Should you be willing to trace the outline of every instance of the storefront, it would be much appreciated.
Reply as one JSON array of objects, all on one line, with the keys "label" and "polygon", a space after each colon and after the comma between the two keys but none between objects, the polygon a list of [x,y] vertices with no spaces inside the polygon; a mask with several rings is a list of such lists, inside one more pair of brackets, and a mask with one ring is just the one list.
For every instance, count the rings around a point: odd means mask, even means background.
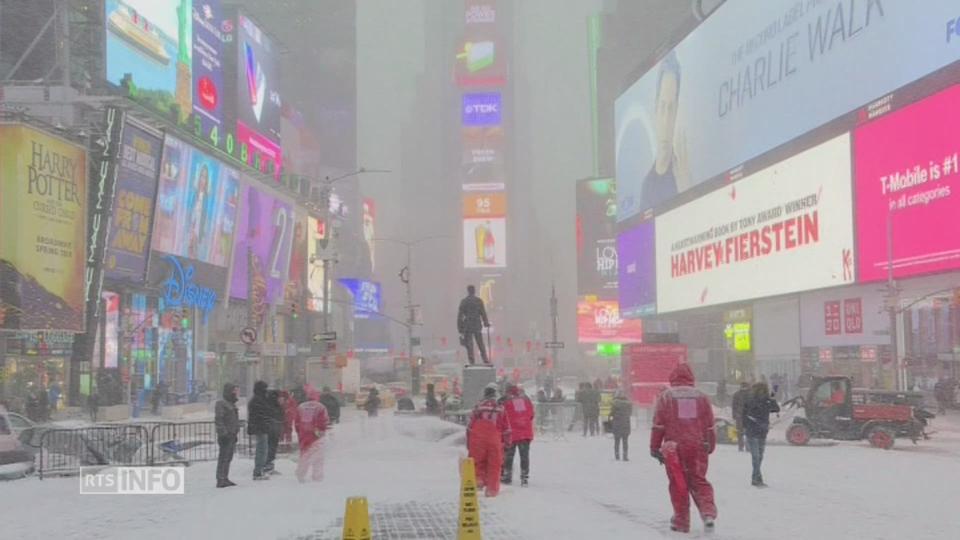
[{"label": "storefront", "polygon": [[[51,332],[19,332],[0,337],[5,344],[0,350],[0,401],[6,401],[13,411],[27,412],[27,402],[31,395],[42,402],[41,393],[45,399],[50,412],[63,407],[69,399],[65,382],[69,380],[70,370],[76,367],[70,363],[74,333],[49,331]],[[81,390],[89,391],[90,383],[90,374],[88,370],[81,374]],[[34,410],[29,412],[35,417]]]}]

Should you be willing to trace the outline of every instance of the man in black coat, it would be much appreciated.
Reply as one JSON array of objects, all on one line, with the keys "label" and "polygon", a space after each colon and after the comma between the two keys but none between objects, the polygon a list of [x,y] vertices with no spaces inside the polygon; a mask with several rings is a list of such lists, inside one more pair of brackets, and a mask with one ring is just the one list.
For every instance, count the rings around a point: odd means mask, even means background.
[{"label": "man in black coat", "polygon": [[270,415],[268,425],[268,449],[266,461],[263,469],[264,474],[281,474],[275,468],[275,460],[281,435],[283,431],[284,419],[284,412],[279,403],[279,390],[269,390],[267,393],[267,399]]},{"label": "man in black coat", "polygon": [[331,423],[339,423],[341,406],[339,400],[329,387],[325,386],[324,385],[319,401],[327,410],[328,416]]},{"label": "man in black coat", "polygon": [[766,383],[760,382],[753,385],[751,392],[743,407],[742,421],[747,441],[747,445],[750,450],[752,461],[752,485],[758,487],[765,487],[761,471],[762,460],[764,456],[766,440],[770,425],[769,417],[771,413],[780,413],[780,407],[773,397]]},{"label": "man in black coat", "polygon": [[267,396],[268,384],[263,381],[256,381],[253,387],[253,396],[248,403],[247,433],[255,439],[255,459],[253,480],[264,480],[268,478],[264,471],[267,461],[269,445],[269,428],[271,421],[271,408]]},{"label": "man in black coat", "polygon": [[733,394],[732,401],[732,415],[735,422],[737,433],[738,451],[743,452],[745,448],[744,443],[743,420],[743,410],[745,403],[749,397],[750,393],[750,385],[746,382],[742,382],[738,391]]},{"label": "man in black coat", "polygon": [[483,300],[476,296],[475,286],[471,285],[466,288],[468,295],[462,299],[458,309],[457,327],[461,337],[461,342],[467,351],[468,359],[471,365],[475,363],[473,344],[476,340],[484,364],[490,364],[482,334],[482,329],[490,327]]},{"label": "man in black coat", "polygon": [[228,382],[223,388],[222,399],[217,401],[215,407],[215,424],[219,448],[217,469],[216,476],[218,488],[228,487],[236,485],[228,479],[230,466],[236,446],[240,426],[238,410],[236,404],[238,397],[238,386]]}]

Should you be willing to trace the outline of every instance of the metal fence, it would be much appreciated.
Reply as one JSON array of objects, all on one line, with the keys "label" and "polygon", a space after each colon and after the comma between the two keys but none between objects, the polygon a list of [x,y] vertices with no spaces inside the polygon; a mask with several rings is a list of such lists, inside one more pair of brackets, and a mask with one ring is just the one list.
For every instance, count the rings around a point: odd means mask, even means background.
[{"label": "metal fence", "polygon": [[565,440],[568,432],[573,431],[575,424],[582,421],[583,416],[580,402],[567,401],[563,402],[535,402],[535,421],[537,434],[542,437],[551,437],[555,440]]},{"label": "metal fence", "polygon": [[[71,429],[48,429],[39,435],[39,443],[36,448],[38,474],[41,479],[45,476],[78,474],[80,467],[111,466],[137,466],[183,464],[195,462],[216,460],[219,451],[215,423],[211,421],[181,423],[165,422],[105,425]],[[252,437],[246,434],[246,422],[241,422],[236,455],[253,457],[255,445]]]}]

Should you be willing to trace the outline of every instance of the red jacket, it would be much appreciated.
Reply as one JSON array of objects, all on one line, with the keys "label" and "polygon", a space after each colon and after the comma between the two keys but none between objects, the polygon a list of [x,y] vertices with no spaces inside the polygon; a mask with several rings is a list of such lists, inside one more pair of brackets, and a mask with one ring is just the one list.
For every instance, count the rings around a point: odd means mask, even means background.
[{"label": "red jacket", "polygon": [[301,451],[311,445],[322,436],[327,429],[329,424],[329,417],[325,407],[316,400],[310,400],[298,405],[296,425]]},{"label": "red jacket", "polygon": [[508,445],[512,443],[511,434],[511,428],[506,414],[503,408],[499,405],[495,399],[484,399],[476,404],[471,415],[468,425],[469,436],[472,438],[476,436],[483,437],[493,432],[499,433],[501,440],[504,445]]},{"label": "red jacket", "polygon": [[716,445],[716,436],[714,428],[714,417],[710,400],[704,393],[693,387],[694,381],[693,374],[688,364],[680,364],[670,376],[671,387],[664,390],[658,397],[656,402],[650,442],[651,450],[659,450],[663,442],[674,441],[680,446],[704,448],[708,453],[712,453]]},{"label": "red jacket", "polygon": [[534,418],[534,407],[531,401],[527,396],[521,395],[518,389],[512,389],[509,393],[508,399],[504,402],[503,406],[509,423],[512,441],[514,443],[533,440],[534,436],[533,422]]}]

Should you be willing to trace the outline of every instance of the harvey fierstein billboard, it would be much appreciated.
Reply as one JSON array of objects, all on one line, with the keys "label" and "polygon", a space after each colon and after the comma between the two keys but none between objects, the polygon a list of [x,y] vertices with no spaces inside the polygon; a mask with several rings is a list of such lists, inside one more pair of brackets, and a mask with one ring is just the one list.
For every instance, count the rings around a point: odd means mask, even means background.
[{"label": "harvey fierstein billboard", "polygon": [[853,283],[855,278],[850,155],[851,146],[849,135],[843,135],[735,182],[656,218],[656,272],[658,312],[663,313]]}]

